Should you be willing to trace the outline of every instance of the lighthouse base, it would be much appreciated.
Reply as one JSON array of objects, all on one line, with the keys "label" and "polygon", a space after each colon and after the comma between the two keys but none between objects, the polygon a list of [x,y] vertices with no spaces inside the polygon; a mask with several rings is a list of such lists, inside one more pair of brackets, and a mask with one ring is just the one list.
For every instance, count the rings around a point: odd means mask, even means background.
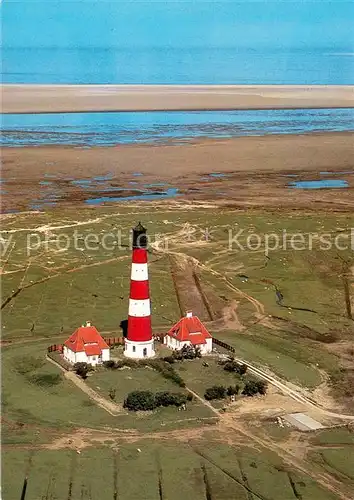
[{"label": "lighthouse base", "polygon": [[155,356],[154,344],[154,340],[152,339],[148,341],[131,341],[125,338],[124,356],[131,358],[139,359],[148,358]]}]

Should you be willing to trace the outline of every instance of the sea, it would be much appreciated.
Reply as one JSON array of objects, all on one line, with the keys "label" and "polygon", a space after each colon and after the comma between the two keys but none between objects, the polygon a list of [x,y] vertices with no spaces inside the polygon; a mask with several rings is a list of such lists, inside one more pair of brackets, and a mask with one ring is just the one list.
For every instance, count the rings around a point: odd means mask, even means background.
[{"label": "sea", "polygon": [[[8,0],[2,3],[2,41],[1,54],[3,83],[50,84],[303,84],[346,85],[354,83],[354,33],[351,22],[354,8],[349,2],[284,1],[246,0],[205,1],[201,0],[160,1],[104,0],[59,1],[55,0]],[[129,113],[107,113],[27,115],[2,116],[3,145],[75,144],[86,147],[96,144],[106,144],[177,140],[181,141],[197,137],[228,137],[277,133],[297,133],[353,130],[353,111],[348,109],[336,110],[315,110],[276,111]]]}]

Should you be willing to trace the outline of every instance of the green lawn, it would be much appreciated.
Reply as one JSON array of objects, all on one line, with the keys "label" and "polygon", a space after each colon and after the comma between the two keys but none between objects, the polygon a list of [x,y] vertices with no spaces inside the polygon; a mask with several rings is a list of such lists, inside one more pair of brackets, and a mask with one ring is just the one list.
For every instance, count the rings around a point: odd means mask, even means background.
[{"label": "green lawn", "polygon": [[312,443],[316,445],[331,445],[352,444],[354,447],[354,432],[349,429],[350,428],[344,427],[337,428],[327,429],[317,432],[316,434],[312,439]]},{"label": "green lawn", "polygon": [[[2,485],[4,498],[19,498],[24,475],[28,474],[28,487],[26,500],[37,500],[41,498],[55,498],[59,500],[67,500],[70,491],[73,499],[92,500],[111,500],[116,497],[122,500],[157,500],[161,498],[172,500],[188,499],[201,500],[208,498],[215,500],[228,500],[232,499],[247,500],[261,497],[267,500],[294,500],[295,498],[289,479],[289,474],[283,470],[279,461],[265,450],[254,450],[223,445],[206,439],[188,445],[172,441],[164,442],[143,440],[130,444],[121,442],[115,450],[106,447],[86,448],[78,455],[75,451],[63,450],[58,451],[36,450],[30,454],[19,450],[7,450],[3,464],[3,472]],[[290,472],[299,498],[303,500],[336,500],[335,496],[321,488],[306,476],[295,471]]]},{"label": "green lawn", "polygon": [[[19,347],[13,346],[5,348],[2,355],[3,379],[3,411],[4,417],[16,422],[41,426],[44,428],[78,426],[85,426],[96,427],[106,426],[124,428],[130,428],[134,427],[143,431],[152,431],[164,428],[171,429],[186,426],[200,425],[200,419],[204,419],[205,423],[211,423],[217,420],[210,410],[198,401],[188,404],[187,411],[178,412],[176,408],[160,408],[141,417],[129,412],[116,417],[112,416],[92,402],[89,397],[72,383],[65,379],[60,369],[45,360],[46,344],[42,341],[23,345]],[[104,371],[95,374],[88,379],[89,384],[95,389],[107,397],[110,387],[116,384],[117,394],[117,401],[123,401],[125,396],[132,390],[142,387],[153,390],[167,390],[178,391],[179,387],[165,380],[160,374],[149,369],[137,369],[138,386],[134,378],[134,370],[125,369],[114,371]],[[39,361],[39,367],[25,374],[19,373],[18,368],[26,360],[34,358]],[[3,435],[5,441],[19,441],[24,431],[19,428],[14,431],[5,429]],[[48,376],[58,376],[57,384],[46,386],[41,385],[37,382]],[[26,440],[37,442],[36,435],[29,436],[22,436]]]},{"label": "green lawn", "polygon": [[146,390],[154,392],[162,391],[179,392],[182,390],[179,386],[166,379],[158,372],[148,367],[136,368],[131,369],[127,367],[117,370],[111,370],[102,368],[94,372],[88,377],[87,382],[90,386],[98,392],[108,398],[110,389],[115,389],[116,393],[115,401],[122,403],[126,397],[131,391],[138,390]]},{"label": "green lawn", "polygon": [[[242,388],[243,384],[241,378],[235,374],[225,371],[222,366],[218,365],[217,358],[207,357],[205,358],[190,360],[186,360],[182,362],[178,362],[173,365],[184,380],[188,387],[203,397],[206,389],[214,385],[222,385],[227,387],[231,385],[238,385]],[[207,367],[203,366],[204,361],[208,363]]]},{"label": "green lawn", "polygon": [[236,349],[235,356],[250,362],[254,362],[262,366],[267,366],[276,374],[283,378],[312,389],[321,383],[321,377],[320,373],[315,366],[311,366],[308,362],[300,361],[298,356],[294,352],[294,343],[284,340],[279,339],[268,342],[269,333],[264,339],[259,335],[245,334],[229,331],[224,331],[220,332],[214,332],[214,336],[232,346]]}]

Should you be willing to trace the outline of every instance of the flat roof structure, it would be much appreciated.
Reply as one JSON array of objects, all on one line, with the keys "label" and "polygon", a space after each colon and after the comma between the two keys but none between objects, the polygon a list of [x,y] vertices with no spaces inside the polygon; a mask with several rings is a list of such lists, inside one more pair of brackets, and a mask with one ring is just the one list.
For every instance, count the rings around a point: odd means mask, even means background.
[{"label": "flat roof structure", "polygon": [[282,417],[288,423],[302,431],[307,431],[320,429],[325,427],[321,423],[315,420],[307,415],[303,413],[291,413],[293,414],[288,414]]}]

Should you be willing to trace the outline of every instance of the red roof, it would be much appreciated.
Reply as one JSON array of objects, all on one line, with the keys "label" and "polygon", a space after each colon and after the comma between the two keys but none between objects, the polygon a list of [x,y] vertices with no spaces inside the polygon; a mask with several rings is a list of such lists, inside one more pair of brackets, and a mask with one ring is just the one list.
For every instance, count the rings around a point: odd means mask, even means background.
[{"label": "red roof", "polygon": [[88,355],[97,355],[101,354],[102,349],[109,349],[109,347],[97,330],[94,326],[82,326],[77,329],[69,338],[64,344],[66,347],[75,352],[84,352]]},{"label": "red roof", "polygon": [[197,316],[188,316],[181,318],[166,334],[180,341],[190,341],[194,345],[205,344],[207,338],[212,338],[211,334],[207,330],[203,324]]}]

